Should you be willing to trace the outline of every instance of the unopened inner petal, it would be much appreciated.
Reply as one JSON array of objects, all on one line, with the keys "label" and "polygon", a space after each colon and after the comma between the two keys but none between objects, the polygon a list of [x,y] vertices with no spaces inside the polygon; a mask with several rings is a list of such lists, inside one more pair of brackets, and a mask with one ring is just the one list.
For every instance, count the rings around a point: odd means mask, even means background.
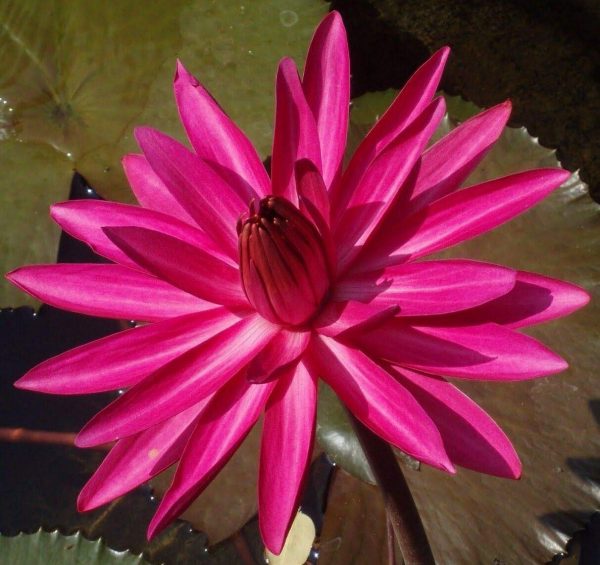
[{"label": "unopened inner petal", "polygon": [[314,225],[290,202],[281,197],[270,196],[259,201],[251,202],[248,216],[239,220],[237,228],[239,240],[240,264],[242,283],[248,299],[260,314],[271,321],[292,326],[302,326],[318,312],[329,289],[330,281],[322,238]]}]

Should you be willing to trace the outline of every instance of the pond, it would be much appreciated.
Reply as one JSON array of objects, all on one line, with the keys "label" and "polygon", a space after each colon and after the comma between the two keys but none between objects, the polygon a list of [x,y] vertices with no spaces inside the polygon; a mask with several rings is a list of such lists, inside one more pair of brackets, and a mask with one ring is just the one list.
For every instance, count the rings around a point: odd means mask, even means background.
[{"label": "pond", "polygon": [[[123,155],[138,151],[133,127],[148,124],[181,140],[186,138],[173,100],[172,83],[177,58],[200,79],[227,113],[250,138],[268,167],[272,147],[275,73],[280,58],[291,55],[301,68],[315,27],[331,7],[340,10],[349,34],[352,69],[352,99],[347,156],[355,149],[415,69],[446,42],[454,49],[442,83],[448,112],[433,137],[433,142],[481,110],[512,98],[513,118],[493,149],[464,183],[468,185],[537,167],[561,166],[577,172],[549,198],[512,222],[437,257],[480,259],[571,281],[593,294],[590,306],[568,318],[526,330],[569,360],[570,368],[558,376],[517,383],[460,382],[460,388],[490,413],[512,440],[523,462],[523,478],[515,482],[461,470],[451,477],[397,452],[439,562],[537,563],[558,560],[568,549],[583,562],[597,560],[598,504],[600,393],[597,383],[599,224],[598,206],[593,200],[600,177],[594,156],[600,132],[592,110],[600,95],[594,76],[594,20],[592,7],[575,10],[568,2],[544,12],[534,1],[526,10],[509,1],[475,7],[466,2],[449,7],[444,2],[398,3],[381,1],[259,0],[253,2],[197,0],[112,3],[27,0],[5,1],[0,8],[0,226],[0,261],[4,273],[24,264],[55,262],[70,263],[107,262],[53,224],[47,210],[51,204],[69,199],[135,201],[120,163]],[[84,450],[73,447],[74,436],[95,413],[124,391],[83,396],[47,396],[13,388],[13,383],[35,364],[74,347],[130,327],[134,321],[116,321],[70,313],[43,305],[5,281],[0,284],[0,493],[0,562],[8,537],[42,530],[86,538],[40,537],[23,545],[39,555],[78,545],[87,557],[100,551],[97,563],[136,562],[138,553],[149,563],[261,563],[265,556],[258,525],[256,491],[261,424],[256,425],[226,467],[183,518],[148,543],[145,531],[173,475],[171,470],[102,508],[79,515],[75,505],[78,493],[105,456],[106,446]],[[314,456],[300,505],[304,515],[291,530],[311,563],[385,563],[388,557],[385,507],[346,414],[328,386],[321,385]],[[27,552],[17,554],[23,563],[36,562]],[[568,547],[573,535],[586,527],[587,531]],[[104,541],[88,548],[85,539]]]}]

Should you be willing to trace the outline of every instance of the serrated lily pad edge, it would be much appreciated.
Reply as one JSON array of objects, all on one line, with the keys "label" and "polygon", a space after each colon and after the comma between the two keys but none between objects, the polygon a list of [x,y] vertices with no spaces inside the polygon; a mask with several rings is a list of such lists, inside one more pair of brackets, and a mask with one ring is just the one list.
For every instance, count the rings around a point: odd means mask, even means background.
[{"label": "serrated lily pad edge", "polygon": [[[87,538],[79,531],[69,535],[62,534],[58,528],[48,533],[41,527],[34,533],[29,533],[21,532],[15,536],[8,536],[0,533],[0,547],[4,547],[7,542],[10,544],[17,540],[29,543],[37,543],[56,544],[61,542],[75,545],[79,548],[83,546],[84,550],[89,550],[90,554],[95,560],[94,562],[101,564],[107,564],[113,562],[118,563],[122,562],[141,565],[147,563],[142,554],[134,554],[128,549],[121,551],[116,550],[108,546],[104,541],[102,537],[92,540]],[[9,557],[4,550],[0,556],[0,563],[5,563],[4,558]],[[6,561],[6,563],[18,564],[14,561]],[[92,560],[86,562],[92,564]],[[43,558],[47,558],[44,554]]]}]

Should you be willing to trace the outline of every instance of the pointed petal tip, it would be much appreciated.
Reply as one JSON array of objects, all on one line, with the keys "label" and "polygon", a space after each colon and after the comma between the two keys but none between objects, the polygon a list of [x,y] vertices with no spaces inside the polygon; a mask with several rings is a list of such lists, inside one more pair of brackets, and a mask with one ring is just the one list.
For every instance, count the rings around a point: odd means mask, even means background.
[{"label": "pointed petal tip", "polygon": [[188,74],[182,62],[178,57],[176,60],[176,66],[174,76],[174,83],[178,82],[179,79],[184,77]]},{"label": "pointed petal tip", "polygon": [[19,267],[9,272],[4,275],[7,280],[13,284],[17,284],[16,280],[18,277],[18,273],[21,269],[21,267]]},{"label": "pointed petal tip", "polygon": [[555,365],[556,369],[552,372],[555,373],[559,373],[564,371],[568,369],[569,368],[569,364],[566,360],[561,357],[557,355],[556,356],[556,363]]},{"label": "pointed petal tip", "polygon": [[53,381],[55,380],[37,376],[40,374],[36,370],[36,366],[14,382],[13,385],[16,389],[49,394],[61,394],[52,389]]},{"label": "pointed petal tip", "polygon": [[30,379],[25,375],[13,383],[14,387],[20,390],[26,390],[36,392],[37,390],[35,380]]},{"label": "pointed petal tip", "polygon": [[93,509],[89,507],[89,501],[84,493],[84,491],[81,491],[78,496],[76,503],[77,512],[82,513],[88,510],[89,510]]},{"label": "pointed petal tip", "polygon": [[545,353],[544,358],[540,360],[540,365],[539,372],[537,372],[537,377],[541,378],[561,373],[569,368],[569,363],[559,355],[547,347],[542,345],[543,349],[541,353]]},{"label": "pointed petal tip", "polygon": [[160,506],[159,508],[151,520],[146,533],[147,540],[150,541],[163,531],[168,525],[171,520],[168,514],[163,514],[160,510]]},{"label": "pointed petal tip", "polygon": [[291,72],[298,72],[297,66],[293,58],[288,56],[284,56],[284,57],[280,59],[278,66],[277,74],[277,78],[281,80],[284,79],[287,74]]},{"label": "pointed petal tip", "polygon": [[109,501],[103,501],[94,496],[85,485],[79,494],[77,498],[76,505],[77,511],[81,513],[90,511],[96,509],[104,504]]},{"label": "pointed petal tip", "polygon": [[294,516],[293,515],[286,530],[282,531],[280,527],[276,529],[271,526],[272,522],[267,525],[265,520],[260,520],[260,509],[259,511],[259,529],[261,537],[266,548],[269,552],[276,556],[279,556],[283,550],[290,529],[292,525]]},{"label": "pointed petal tip", "polygon": [[76,201],[65,201],[51,204],[49,210],[49,214],[52,220],[56,223],[60,225],[60,222],[64,219],[66,214],[71,208],[71,204]]},{"label": "pointed petal tip", "polygon": [[87,429],[87,424],[76,436],[74,440],[74,445],[79,448],[90,448],[107,442],[101,441],[97,441],[94,436],[94,435],[89,433]]},{"label": "pointed petal tip", "polygon": [[431,112],[432,114],[439,113],[445,113],[446,109],[446,101],[444,97],[442,96],[437,96],[431,103]]},{"label": "pointed petal tip", "polygon": [[140,159],[144,159],[144,155],[137,153],[126,153],[121,159],[121,163],[124,168],[128,166],[133,164]]},{"label": "pointed petal tip", "polygon": [[166,137],[163,133],[150,126],[140,125],[135,127],[133,131],[134,137],[139,145],[144,152],[144,145],[149,145],[155,142],[158,137],[158,139]]},{"label": "pointed petal tip", "polygon": [[490,116],[494,116],[498,121],[507,122],[512,112],[512,103],[510,99],[507,99],[502,102],[490,107],[475,115],[471,119],[479,118],[477,117],[481,116],[485,116],[489,118]]},{"label": "pointed petal tip", "polygon": [[554,181],[552,181],[557,183],[557,188],[565,182],[571,177],[571,172],[567,170],[560,168],[550,168],[548,169],[542,169],[548,174],[554,177]]},{"label": "pointed petal tip", "polygon": [[448,473],[448,474],[455,475],[457,471],[456,472],[456,468],[452,462],[448,459],[448,460],[441,462],[442,470]]},{"label": "pointed petal tip", "polygon": [[197,78],[193,74],[188,71],[182,62],[178,57],[176,63],[176,67],[173,81],[175,85],[181,84],[185,86],[189,86],[196,87],[200,84]]},{"label": "pointed petal tip", "polygon": [[515,480],[520,480],[522,476],[522,463],[515,449],[514,450],[510,461],[506,461],[509,468],[507,474],[506,472],[505,478]]},{"label": "pointed petal tip", "polygon": [[13,285],[17,287],[24,292],[41,300],[40,296],[35,294],[31,291],[32,285],[35,287],[35,282],[36,276],[31,274],[31,268],[34,269],[38,266],[33,264],[32,266],[21,266],[5,274],[5,278]]},{"label": "pointed petal tip", "polygon": [[261,529],[261,537],[268,551],[275,556],[279,556],[283,550],[284,544],[285,546],[286,536],[281,540],[273,539],[273,536],[267,536]]},{"label": "pointed petal tip", "polygon": [[518,454],[513,445],[507,437],[508,443],[508,448],[501,453],[505,466],[497,471],[494,475],[501,478],[513,480],[519,480],[522,475],[522,464]]},{"label": "pointed petal tip", "polygon": [[319,24],[317,29],[329,27],[329,32],[333,29],[342,30],[345,34],[345,27],[342,16],[337,10],[333,10],[324,16]]},{"label": "pointed petal tip", "polygon": [[141,139],[142,139],[146,138],[151,131],[152,127],[151,129],[149,126],[135,126],[133,130],[133,133],[135,138],[138,143],[141,143]]},{"label": "pointed petal tip", "polygon": [[439,58],[441,63],[445,64],[451,52],[451,47],[446,45],[444,46],[443,46],[434,53],[432,57]]},{"label": "pointed petal tip", "polygon": [[577,309],[581,308],[587,305],[591,300],[591,294],[586,290],[576,285],[573,285],[572,301],[576,308]]}]

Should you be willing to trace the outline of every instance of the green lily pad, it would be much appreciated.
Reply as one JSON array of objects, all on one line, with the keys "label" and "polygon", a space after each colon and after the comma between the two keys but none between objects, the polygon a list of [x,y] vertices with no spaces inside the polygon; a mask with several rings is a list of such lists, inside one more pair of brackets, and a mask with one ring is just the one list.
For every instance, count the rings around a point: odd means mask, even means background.
[{"label": "green lily pad", "polygon": [[106,546],[101,539],[91,541],[84,538],[80,532],[67,536],[63,535],[56,530],[50,533],[40,530],[34,534],[20,534],[14,537],[0,536],[0,564],[13,565],[74,565],[78,564],[95,565],[133,565],[146,563],[141,556],[134,555],[128,551],[116,551]]},{"label": "green lily pad", "polygon": [[[244,3],[234,1],[176,0],[113,2],[71,2],[67,0],[8,0],[0,4],[0,222],[3,227],[0,269],[3,273],[27,262],[53,262],[58,233],[46,216],[49,204],[67,198],[68,182],[74,168],[84,175],[93,187],[106,198],[132,202],[132,196],[119,163],[124,154],[138,150],[132,135],[135,124],[151,125],[184,140],[173,98],[171,84],[177,57],[203,81],[224,108],[248,134],[264,158],[271,152],[274,79],[278,60],[286,54],[301,62],[316,24],[327,10],[328,4],[319,0],[260,0]],[[24,303],[28,300],[3,280],[0,284],[0,307]]]},{"label": "green lily pad", "polygon": [[[441,562],[491,563],[541,563],[566,550],[566,545],[574,532],[581,529],[597,505],[600,440],[598,416],[597,347],[600,336],[600,272],[598,265],[600,242],[600,208],[589,196],[586,186],[575,173],[559,190],[528,212],[490,233],[451,249],[440,256],[473,258],[538,272],[580,284],[592,294],[592,302],[584,310],[561,320],[526,330],[570,361],[570,369],[559,375],[520,383],[457,382],[459,386],[494,417],[513,441],[523,463],[523,478],[519,481],[502,480],[461,469],[453,477],[425,466],[418,472],[406,472],[436,555]],[[467,181],[467,185],[526,169],[559,166],[555,152],[539,145],[524,128],[506,128],[498,143]],[[449,113],[436,135],[440,136],[477,111],[475,106],[456,98],[448,97]],[[356,457],[339,457],[344,438],[338,437],[337,451],[331,454],[340,466],[351,472],[357,467]],[[326,419],[332,410],[325,395],[321,399],[319,426],[339,425]],[[351,139],[364,135],[365,119],[362,115],[351,128]],[[350,428],[339,426],[340,435],[345,434],[349,454],[356,440]],[[367,100],[363,107],[371,108],[373,120],[381,110]],[[378,94],[377,99],[387,104],[388,96]]]},{"label": "green lily pad", "polygon": [[354,433],[345,409],[341,402],[329,386],[322,381],[319,383],[318,414],[316,428],[316,437],[320,446],[334,462],[356,477],[372,485],[376,484],[375,479],[357,437]]}]

